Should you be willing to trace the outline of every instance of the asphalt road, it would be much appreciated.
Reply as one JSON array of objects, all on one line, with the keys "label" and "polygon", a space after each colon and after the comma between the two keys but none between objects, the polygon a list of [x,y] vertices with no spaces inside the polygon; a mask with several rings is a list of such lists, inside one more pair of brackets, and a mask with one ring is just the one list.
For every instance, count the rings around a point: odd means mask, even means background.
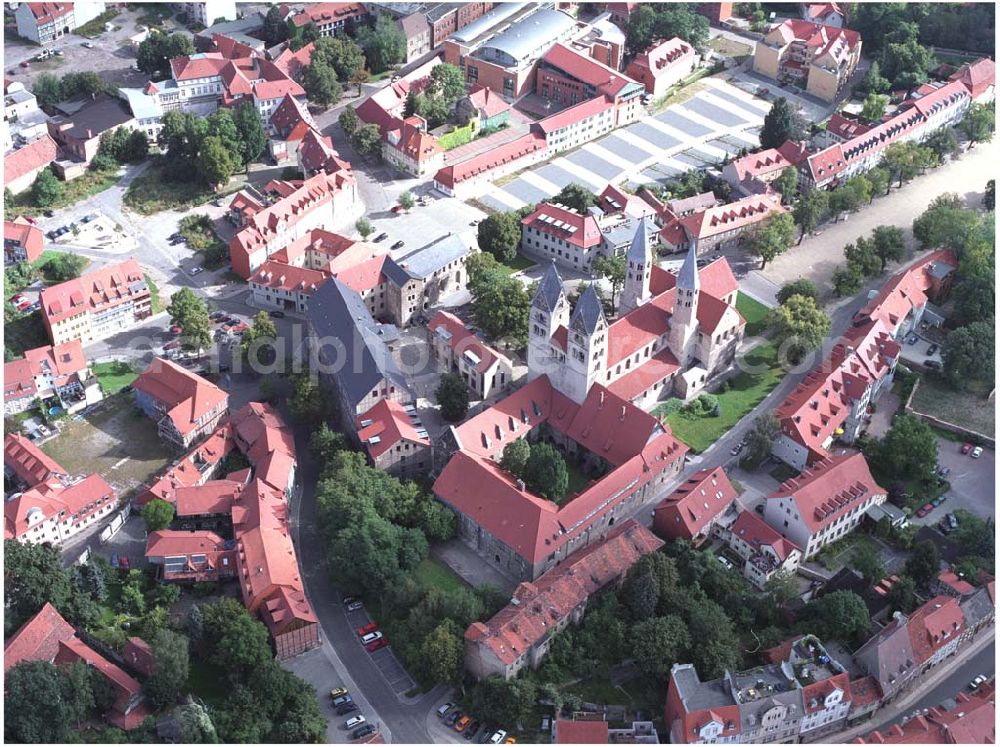
[{"label": "asphalt road", "polygon": [[894,724],[901,723],[909,716],[925,709],[940,705],[944,701],[954,698],[960,692],[969,692],[968,685],[978,675],[995,676],[995,640],[983,650],[963,663],[958,669],[932,688],[905,713],[886,719],[871,727],[871,731],[878,730],[884,732]]}]

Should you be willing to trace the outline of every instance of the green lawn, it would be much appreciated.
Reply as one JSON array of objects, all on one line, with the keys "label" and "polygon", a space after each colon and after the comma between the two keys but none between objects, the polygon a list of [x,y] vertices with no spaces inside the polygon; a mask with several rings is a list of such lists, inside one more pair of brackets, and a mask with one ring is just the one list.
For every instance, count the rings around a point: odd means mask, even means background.
[{"label": "green lawn", "polygon": [[162,300],[160,297],[159,290],[157,285],[148,274],[144,274],[144,278],[149,288],[151,296],[151,303],[153,315],[159,313],[163,308]]},{"label": "green lawn", "polygon": [[[49,249],[44,251],[34,265],[41,273],[44,280],[49,283],[56,284],[64,282],[49,276],[43,271],[44,266],[49,262],[69,253]],[[92,262],[89,258],[81,257],[84,262],[81,268],[81,275]]]},{"label": "green lawn", "polygon": [[115,185],[120,179],[120,172],[116,169],[112,171],[88,171],[81,176],[68,182],[61,182],[62,188],[59,198],[52,205],[40,206],[34,202],[33,189],[30,188],[15,196],[9,204],[5,204],[6,211],[11,215],[36,215],[44,209],[56,210],[66,207],[103,191]]},{"label": "green lawn", "polygon": [[105,24],[111,21],[120,14],[120,10],[111,8],[89,21],[85,24],[76,28],[73,33],[89,38],[95,38],[105,32]]},{"label": "green lawn", "polygon": [[790,466],[784,463],[781,463],[769,472],[770,476],[782,483],[791,478],[796,476],[800,473]]},{"label": "green lawn", "polygon": [[981,387],[975,387],[968,390],[955,390],[946,382],[936,376],[921,376],[911,403],[914,410],[937,418],[943,421],[971,429],[990,436],[995,433],[995,409],[992,402],[986,400],[988,389]]},{"label": "green lawn", "polygon": [[751,297],[740,291],[737,297],[736,308],[746,321],[745,336],[749,337],[761,335],[766,328],[766,319],[769,312],[768,307]]},{"label": "green lawn", "polygon": [[[765,341],[746,354],[744,362],[746,368],[763,366],[764,370],[758,373],[742,372],[730,381],[730,391],[716,393],[720,413],[718,417],[698,417],[679,411],[668,414],[668,422],[675,436],[689,446],[694,452],[699,453],[708,448],[765,398],[787,372],[778,364],[776,347],[771,341]],[[657,408],[656,415],[663,413],[667,403]]]},{"label": "green lawn", "polygon": [[508,268],[508,274],[512,274],[526,270],[536,265],[535,261],[518,252],[514,259],[508,262],[503,263],[504,267]]},{"label": "green lawn", "polygon": [[464,127],[457,128],[450,132],[443,135],[438,138],[438,143],[443,150],[447,151],[468,143],[472,141],[473,137],[473,128],[471,123]]},{"label": "green lawn", "polygon": [[609,679],[603,678],[595,678],[576,683],[565,688],[566,692],[575,694],[582,698],[584,702],[595,703],[601,705],[622,705],[631,702],[631,697],[628,693],[613,685]]},{"label": "green lawn", "polygon": [[94,364],[91,368],[98,379],[105,394],[109,396],[117,393],[127,386],[131,385],[138,375],[125,361],[111,361]]},{"label": "green lawn", "polygon": [[826,546],[815,556],[815,560],[829,570],[837,571],[844,566],[850,564],[850,560],[857,549],[862,546],[868,546],[877,553],[880,549],[879,545],[871,536],[858,532],[854,532],[835,542]]},{"label": "green lawn", "polygon": [[446,592],[452,592],[468,588],[465,582],[456,574],[448,568],[431,557],[426,557],[418,566],[416,570],[416,579],[425,586],[439,588]]},{"label": "green lawn", "polygon": [[239,190],[245,182],[245,176],[241,174],[234,175],[225,189],[217,192],[199,183],[191,182],[177,182],[167,179],[162,164],[154,164],[132,182],[123,200],[125,205],[142,215],[150,215],[166,210],[181,210],[196,207]]},{"label": "green lawn", "polygon": [[567,500],[573,498],[584,490],[592,480],[582,473],[572,458],[566,460],[569,480],[567,491]]},{"label": "green lawn", "polygon": [[186,685],[186,690],[202,699],[206,704],[219,707],[224,706],[231,689],[224,679],[224,673],[209,663],[203,657],[191,656],[189,675]]}]

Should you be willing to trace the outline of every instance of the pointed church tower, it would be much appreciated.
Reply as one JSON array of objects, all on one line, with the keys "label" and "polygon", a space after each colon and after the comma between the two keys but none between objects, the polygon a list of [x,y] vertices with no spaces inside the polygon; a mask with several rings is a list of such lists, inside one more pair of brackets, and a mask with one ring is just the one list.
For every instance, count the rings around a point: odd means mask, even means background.
[{"label": "pointed church tower", "polygon": [[553,261],[545,271],[531,304],[529,324],[528,363],[528,376],[530,380],[547,373],[554,381],[558,373],[558,369],[561,365],[560,356],[563,352],[552,349],[551,339],[560,326],[569,326],[569,305],[564,289],[562,280]]},{"label": "pointed church tower", "polygon": [[626,274],[619,305],[619,314],[623,315],[645,303],[651,299],[650,279],[654,258],[650,243],[650,235],[651,227],[646,216],[639,220],[637,229],[626,255]]},{"label": "pointed church tower", "polygon": [[603,377],[607,359],[607,324],[601,301],[593,284],[589,285],[578,301],[570,320],[567,341],[567,353],[564,379],[558,388],[567,396],[578,404],[583,402],[591,386]]},{"label": "pointed church tower", "polygon": [[700,285],[694,241],[690,242],[687,255],[681,267],[677,278],[675,303],[670,321],[669,340],[669,348],[680,364],[682,371],[689,366],[694,356],[697,328],[697,313]]}]

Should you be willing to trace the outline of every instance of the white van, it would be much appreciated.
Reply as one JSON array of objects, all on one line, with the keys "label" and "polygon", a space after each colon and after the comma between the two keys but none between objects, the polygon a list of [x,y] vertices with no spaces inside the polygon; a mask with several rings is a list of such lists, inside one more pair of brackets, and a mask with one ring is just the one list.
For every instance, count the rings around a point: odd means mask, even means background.
[{"label": "white van", "polygon": [[361,639],[362,644],[366,645],[377,640],[381,639],[383,635],[381,631],[376,631],[371,633],[364,635]]},{"label": "white van", "polygon": [[352,717],[345,722],[345,728],[349,730],[354,728],[366,722],[366,718],[362,715]]}]

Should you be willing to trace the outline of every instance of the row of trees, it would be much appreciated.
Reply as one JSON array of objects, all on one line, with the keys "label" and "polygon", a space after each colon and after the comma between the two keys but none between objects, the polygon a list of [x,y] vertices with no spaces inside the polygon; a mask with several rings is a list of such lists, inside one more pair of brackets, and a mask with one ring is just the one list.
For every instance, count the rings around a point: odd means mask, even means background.
[{"label": "row of trees", "polygon": [[265,149],[267,138],[255,107],[251,102],[244,102],[232,109],[221,108],[206,117],[174,110],[164,115],[159,142],[166,155],[163,161],[168,178],[180,182],[192,181],[192,177],[214,188],[225,184],[234,173],[241,169],[248,170]]},{"label": "row of trees", "polygon": [[343,94],[343,83],[351,82],[359,87],[370,77],[364,67],[365,60],[362,48],[350,39],[339,37],[324,37],[316,40],[310,56],[310,62],[301,75],[301,82],[310,102],[325,107],[337,102]]},{"label": "row of trees", "polygon": [[91,95],[103,92],[110,92],[112,87],[103,81],[94,71],[65,73],[61,78],[57,78],[54,74],[46,72],[40,74],[32,86],[32,91],[36,97],[39,106],[46,107],[54,105],[78,95]]},{"label": "row of trees", "polygon": [[844,250],[846,264],[835,269],[833,276],[833,285],[837,294],[841,296],[853,295],[859,291],[863,280],[880,276],[884,273],[888,262],[902,260],[905,255],[905,244],[902,231],[899,227],[883,225],[875,228],[869,238],[859,237],[855,243],[848,244]]},{"label": "row of trees", "polygon": [[709,20],[696,12],[696,4],[688,3],[640,5],[629,17],[626,32],[626,44],[629,55],[634,56],[643,52],[657,39],[667,39],[679,37],[699,50],[706,49],[709,39]]}]

